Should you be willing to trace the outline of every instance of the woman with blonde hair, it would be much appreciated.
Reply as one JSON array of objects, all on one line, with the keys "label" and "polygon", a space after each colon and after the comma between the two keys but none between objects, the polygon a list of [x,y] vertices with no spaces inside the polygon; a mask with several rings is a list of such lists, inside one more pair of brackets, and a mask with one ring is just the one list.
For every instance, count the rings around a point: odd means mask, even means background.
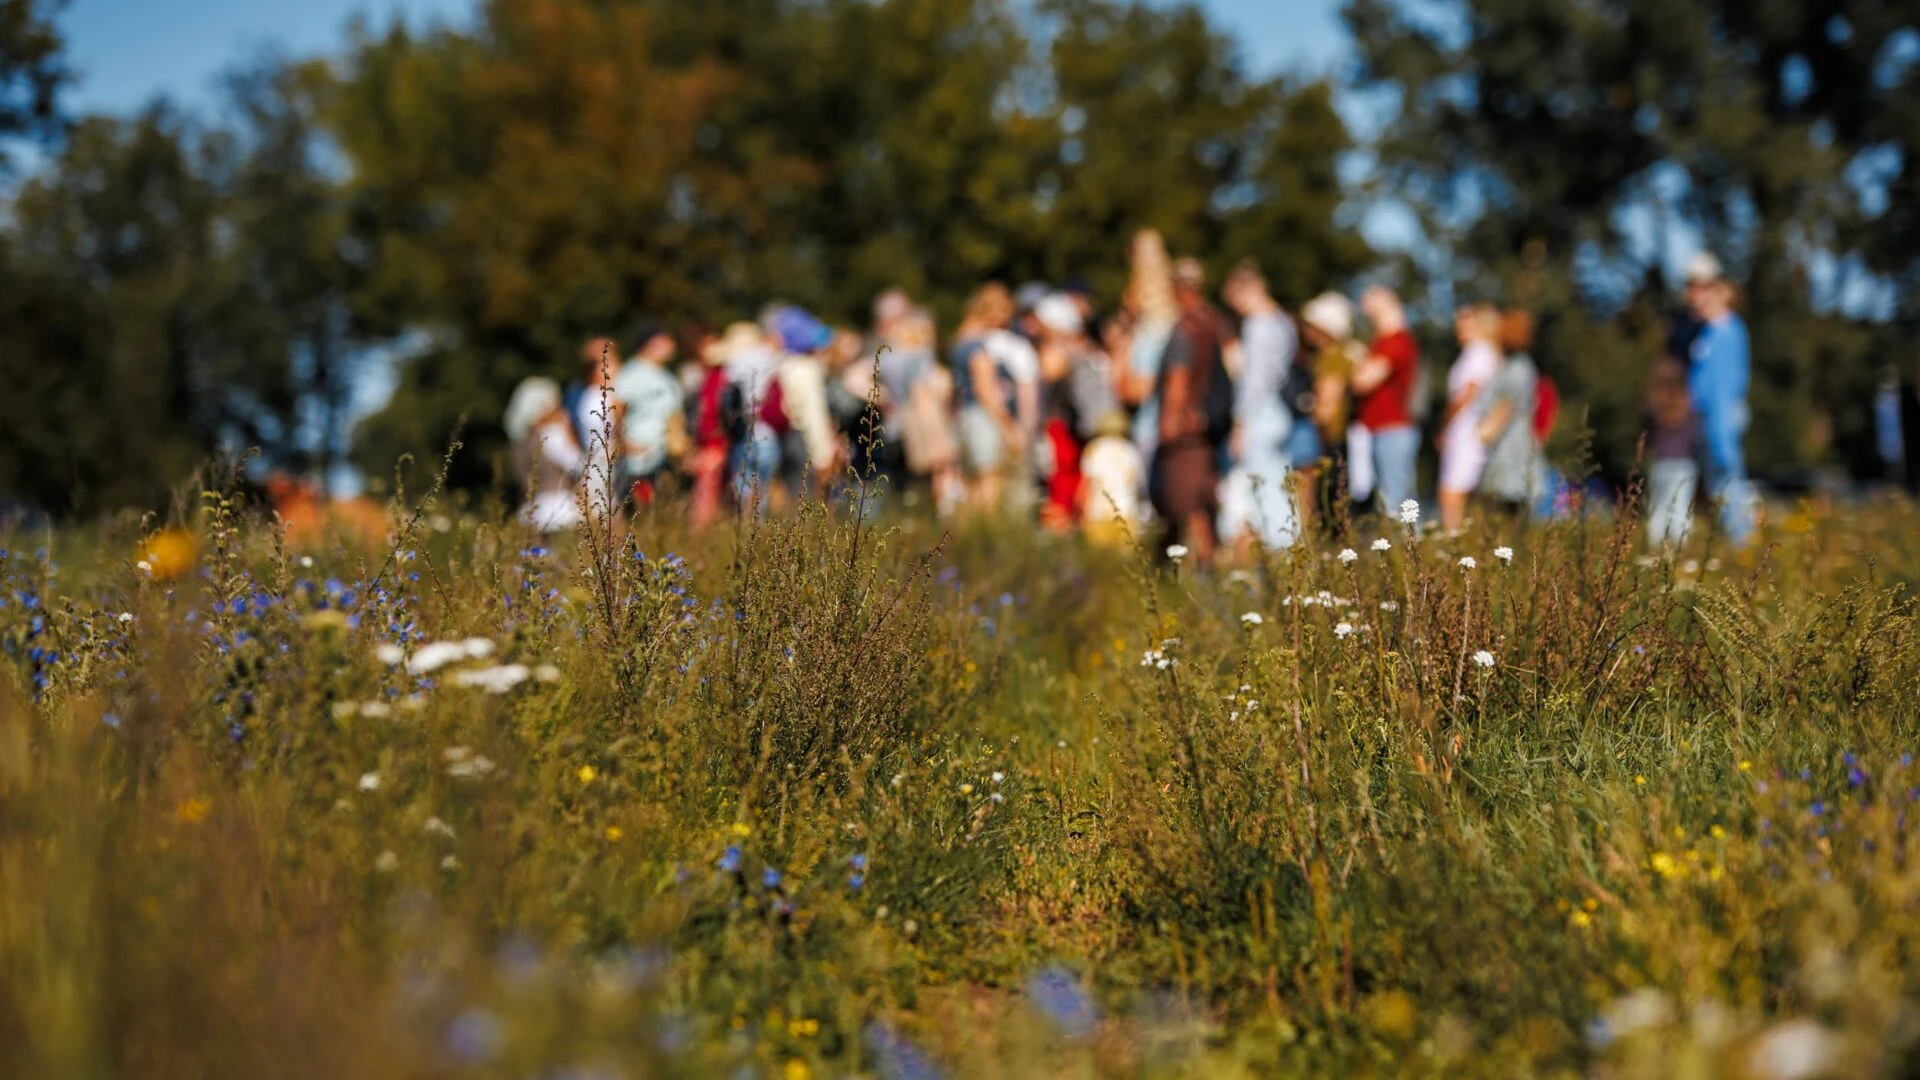
[{"label": "woman with blonde hair", "polygon": [[1131,276],[1127,289],[1129,308],[1132,315],[1127,356],[1113,356],[1120,400],[1136,409],[1132,431],[1135,442],[1149,460],[1158,442],[1159,402],[1152,397],[1161,362],[1180,315],[1174,287],[1173,263],[1160,232],[1145,228],[1134,236],[1131,254]]},{"label": "woman with blonde hair", "polygon": [[1498,311],[1489,305],[1473,305],[1459,309],[1454,326],[1462,351],[1448,375],[1448,400],[1439,437],[1440,456],[1439,501],[1442,526],[1450,532],[1464,527],[1468,499],[1479,483],[1488,456],[1481,428],[1488,412],[1489,390],[1501,371],[1502,354],[1499,348],[1500,322]]},{"label": "woman with blonde hair", "polygon": [[1016,312],[1012,296],[1004,285],[994,281],[976,291],[969,299],[961,325],[956,332],[950,366],[958,414],[956,428],[971,501],[979,508],[1000,509],[1003,498],[1002,474],[1011,463],[1023,459],[1024,436],[1016,416],[1016,379],[990,348],[991,336],[1007,326]]}]

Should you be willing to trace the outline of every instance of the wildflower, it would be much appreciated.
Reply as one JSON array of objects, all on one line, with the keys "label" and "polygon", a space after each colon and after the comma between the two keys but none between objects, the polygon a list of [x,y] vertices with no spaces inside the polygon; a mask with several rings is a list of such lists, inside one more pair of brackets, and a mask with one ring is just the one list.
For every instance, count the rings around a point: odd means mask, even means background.
[{"label": "wildflower", "polygon": [[123,625],[131,624],[134,620],[134,615],[130,612],[121,612],[117,618],[119,623]]},{"label": "wildflower", "polygon": [[1506,563],[1511,563],[1514,556],[1513,548],[1506,546],[1498,546],[1493,551],[1494,557]]},{"label": "wildflower", "polygon": [[1258,612],[1251,611],[1241,614],[1240,621],[1247,626],[1258,626],[1263,624],[1264,618],[1262,614]]},{"label": "wildflower", "polygon": [[1166,547],[1166,554],[1169,559],[1177,563],[1189,554],[1189,549],[1184,545],[1178,544],[1174,544]]},{"label": "wildflower", "polygon": [[477,637],[467,639],[461,643],[461,647],[469,658],[476,659],[483,659],[491,655],[495,649],[494,643],[488,639]]},{"label": "wildflower", "polygon": [[1004,797],[1002,793],[995,791],[990,794],[989,797],[990,801],[997,804],[1004,802]]},{"label": "wildflower", "polygon": [[369,771],[361,775],[358,781],[358,789],[364,792],[370,792],[377,791],[381,785],[381,778],[377,772]]},{"label": "wildflower", "polygon": [[962,795],[969,795],[975,790],[973,784],[969,783],[962,783],[958,789]]},{"label": "wildflower", "polygon": [[460,863],[456,856],[452,854],[448,854],[442,858],[439,865],[441,870],[445,872],[452,872],[460,869]]},{"label": "wildflower", "polygon": [[1663,878],[1670,878],[1679,872],[1679,866],[1672,856],[1665,852],[1658,852],[1650,857],[1650,868]]},{"label": "wildflower", "polygon": [[421,647],[406,664],[408,672],[414,674],[426,674],[468,656],[464,643],[444,641],[430,643]]},{"label": "wildflower", "polygon": [[443,836],[448,839],[455,839],[455,833],[452,827],[436,816],[430,816],[423,826],[425,831]]},{"label": "wildflower", "polygon": [[750,836],[752,831],[751,826],[743,822],[736,822],[731,825],[730,830],[735,836],[743,838]]},{"label": "wildflower", "polygon": [[770,866],[763,868],[762,881],[763,888],[772,889],[779,887],[782,877],[781,871],[776,868]]},{"label": "wildflower", "polygon": [[1709,828],[1709,833],[1712,838],[1717,840],[1725,838],[1725,829],[1720,824],[1714,824]]},{"label": "wildflower", "polygon": [[724,872],[733,873],[739,870],[741,862],[741,853],[739,847],[730,845],[724,851],[717,864],[719,869]]},{"label": "wildflower", "polygon": [[1571,919],[1572,924],[1577,928],[1588,928],[1592,922],[1591,916],[1583,910],[1573,912]]},{"label": "wildflower", "polygon": [[1334,628],[1334,632],[1337,638],[1344,639],[1354,633],[1354,628],[1352,624],[1344,621],[1337,624]]},{"label": "wildflower", "polygon": [[1028,996],[1036,1008],[1064,1034],[1070,1037],[1084,1036],[1092,1031],[1097,1015],[1093,1000],[1071,972],[1057,965],[1044,968],[1030,979],[1026,987]]},{"label": "wildflower", "polygon": [[188,824],[199,824],[211,814],[212,802],[204,797],[194,796],[183,801],[176,810],[177,819]]},{"label": "wildflower", "polygon": [[382,643],[374,649],[375,658],[382,663],[391,666],[401,663],[405,656],[404,651],[399,645],[391,643]]},{"label": "wildflower", "polygon": [[818,1034],[819,1027],[818,1019],[810,1018],[795,1018],[789,1022],[788,1027],[789,1034],[795,1037],[810,1037]]},{"label": "wildflower", "polygon": [[1338,555],[1339,561],[1343,564],[1349,565],[1358,560],[1359,556],[1357,552],[1351,548],[1343,548]]},{"label": "wildflower", "polygon": [[1839,1039],[1819,1023],[1805,1018],[1782,1023],[1766,1032],[1754,1043],[1749,1061],[1752,1075],[1770,1080],[1806,1080],[1831,1073],[1840,1051]]},{"label": "wildflower", "polygon": [[532,674],[524,664],[509,664],[485,668],[457,671],[450,678],[451,685],[482,689],[491,694],[504,694],[526,680]]},{"label": "wildflower", "polygon": [[384,850],[374,860],[374,868],[382,873],[392,872],[398,868],[400,861],[398,855],[390,850]]},{"label": "wildflower", "polygon": [[361,704],[358,709],[361,716],[371,719],[384,719],[392,716],[392,709],[387,703],[379,701],[370,701]]},{"label": "wildflower", "polygon": [[1750,760],[1743,759],[1738,764],[1738,770],[1743,773],[1750,772],[1752,765]]},{"label": "wildflower", "polygon": [[1000,771],[995,771],[991,773],[990,778],[991,782],[997,785],[1004,780],[1004,773]]},{"label": "wildflower", "polygon": [[1418,524],[1420,519],[1420,508],[1418,502],[1413,499],[1407,499],[1400,504],[1399,511],[1399,518],[1402,524],[1408,526],[1414,526]]},{"label": "wildflower", "polygon": [[1464,570],[1474,570],[1477,566],[1477,561],[1471,556],[1461,556],[1458,562],[1459,567]]},{"label": "wildflower", "polygon": [[1475,652],[1471,660],[1478,666],[1484,668],[1491,668],[1495,666],[1496,660],[1494,654],[1487,650],[1483,649]]},{"label": "wildflower", "polygon": [[147,560],[141,560],[136,563],[136,567],[140,572],[151,575],[152,571],[152,566]]},{"label": "wildflower", "polygon": [[1638,786],[1643,786],[1648,783],[1647,778],[1642,774],[1636,774],[1634,778],[1634,783]]},{"label": "wildflower", "polygon": [[1389,551],[1392,546],[1388,539],[1381,537],[1374,540],[1371,545],[1371,551],[1382,553]]},{"label": "wildflower", "polygon": [[299,561],[299,565],[304,569],[311,569],[314,565],[314,559],[310,556],[302,556]]},{"label": "wildflower", "polygon": [[1384,601],[1379,605],[1379,609],[1384,612],[1391,613],[1395,613],[1399,611],[1400,605],[1395,601]]},{"label": "wildflower", "polygon": [[562,673],[558,667],[550,663],[544,663],[534,667],[532,671],[533,677],[538,681],[544,683],[554,683],[559,681]]},{"label": "wildflower", "polygon": [[785,1064],[782,1075],[784,1080],[811,1080],[811,1069],[805,1061],[799,1058],[790,1058]]},{"label": "wildflower", "polygon": [[618,842],[624,835],[622,828],[616,825],[610,825],[605,828],[603,835],[608,842]]}]

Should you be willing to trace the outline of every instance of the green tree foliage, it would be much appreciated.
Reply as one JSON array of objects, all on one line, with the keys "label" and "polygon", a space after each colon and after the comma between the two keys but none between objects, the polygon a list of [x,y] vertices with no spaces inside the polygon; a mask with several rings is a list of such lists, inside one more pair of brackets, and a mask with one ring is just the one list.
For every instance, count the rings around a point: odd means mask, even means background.
[{"label": "green tree foliage", "polygon": [[227,100],[238,117],[232,129],[204,128],[162,102],[127,120],[93,116],[77,123],[52,165],[26,182],[14,202],[12,237],[0,256],[0,423],[10,436],[0,457],[0,491],[54,511],[89,512],[156,504],[210,455],[258,446],[268,462],[297,468],[322,465],[342,446],[351,375],[345,318],[346,267],[337,253],[343,222],[335,183],[323,169],[316,115],[319,71],[270,61],[234,76]]},{"label": "green tree foliage", "polygon": [[61,38],[51,19],[64,0],[0,0],[0,172],[9,166],[4,143],[13,137],[41,138],[52,132],[57,120],[57,93],[70,77],[60,60]]},{"label": "green tree foliage", "polygon": [[1348,278],[1367,262],[1367,247],[1334,217],[1342,196],[1335,166],[1351,144],[1326,87],[1252,77],[1234,46],[1195,9],[1106,0],[1050,0],[1026,19],[1000,0],[765,0],[707,5],[490,0],[471,29],[362,33],[342,63],[332,122],[348,161],[349,245],[365,262],[354,313],[366,332],[426,331],[426,351],[403,367],[394,401],[359,430],[356,456],[371,471],[385,471],[402,452],[434,460],[463,416],[469,421],[455,481],[483,482],[500,448],[496,418],[515,381],[528,374],[573,375],[578,341],[649,316],[724,322],[776,298],[807,304],[836,319],[857,321],[880,288],[901,284],[949,316],[982,280],[1085,277],[1111,299],[1124,281],[1126,235],[1146,223],[1163,226],[1179,248],[1219,259],[1258,254],[1291,298]]},{"label": "green tree foliage", "polygon": [[[1379,149],[1396,191],[1422,212],[1431,234],[1452,248],[1457,286],[1516,295],[1580,327],[1630,307],[1629,324],[1650,323],[1659,312],[1664,228],[1686,226],[1724,255],[1745,287],[1755,346],[1755,431],[1748,452],[1762,470],[1817,463],[1857,449],[1873,371],[1864,334],[1843,315],[1868,289],[1860,276],[1815,274],[1816,264],[1911,274],[1911,235],[1892,242],[1909,213],[1896,200],[1916,169],[1911,114],[1920,7],[1902,3],[1696,0],[1469,0],[1439,5],[1350,0],[1346,13],[1360,51],[1359,85],[1391,95],[1400,108]],[[1543,360],[1573,388],[1616,395],[1624,383],[1636,394],[1656,336],[1625,329],[1600,335],[1560,334]],[[1608,405],[1602,411],[1621,427],[1598,432],[1610,472],[1624,474],[1637,414]],[[1829,436],[1837,428],[1854,442],[1836,447]],[[1652,227],[1653,243],[1633,235]]]}]

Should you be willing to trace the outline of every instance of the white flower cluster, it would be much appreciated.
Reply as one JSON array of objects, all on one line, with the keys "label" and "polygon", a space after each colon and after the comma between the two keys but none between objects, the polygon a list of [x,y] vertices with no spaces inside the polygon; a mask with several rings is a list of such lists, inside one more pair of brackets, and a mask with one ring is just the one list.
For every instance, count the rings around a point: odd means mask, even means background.
[{"label": "white flower cluster", "polygon": [[1477,566],[1477,561],[1471,556],[1461,556],[1459,560],[1458,565],[1464,570],[1474,570]]},{"label": "white flower cluster", "polygon": [[1381,537],[1374,540],[1371,545],[1371,551],[1383,553],[1389,551],[1392,547],[1391,543],[1388,539]]},{"label": "white flower cluster", "polygon": [[470,749],[464,746],[454,746],[443,751],[443,758],[447,763],[446,771],[448,775],[460,778],[483,778],[494,771],[495,763],[487,757],[473,753]]},{"label": "white flower cluster", "polygon": [[1400,504],[1399,511],[1399,519],[1402,524],[1410,527],[1418,525],[1420,521],[1420,507],[1417,501],[1412,499],[1407,499]]},{"label": "white flower cluster", "polygon": [[1343,564],[1350,565],[1358,560],[1360,556],[1353,548],[1343,548],[1338,555],[1339,561]]},{"label": "white flower cluster", "polygon": [[1169,559],[1177,563],[1183,559],[1189,554],[1189,549],[1184,545],[1178,544],[1174,544],[1166,547],[1166,554]]},{"label": "white flower cluster", "polygon": [[1264,621],[1264,617],[1261,613],[1253,611],[1244,612],[1240,617],[1240,621],[1246,626],[1251,627],[1262,625]]},{"label": "white flower cluster", "polygon": [[1493,668],[1497,662],[1493,652],[1483,649],[1475,652],[1472,659],[1475,664],[1482,668]]},{"label": "white flower cluster", "polygon": [[1507,546],[1499,546],[1494,549],[1492,553],[1495,558],[1505,563],[1511,563],[1514,557],[1514,552],[1512,548]]}]

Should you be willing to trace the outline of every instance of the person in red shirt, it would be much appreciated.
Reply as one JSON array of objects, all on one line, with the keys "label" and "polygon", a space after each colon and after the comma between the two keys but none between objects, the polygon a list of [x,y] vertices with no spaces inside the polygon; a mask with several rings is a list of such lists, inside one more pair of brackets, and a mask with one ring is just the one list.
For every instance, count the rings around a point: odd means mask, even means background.
[{"label": "person in red shirt", "polygon": [[1376,493],[1385,512],[1394,515],[1406,501],[1414,499],[1419,433],[1412,419],[1411,402],[1419,361],[1418,345],[1407,328],[1404,308],[1396,292],[1377,284],[1363,293],[1360,307],[1375,331],[1367,359],[1355,369],[1350,382],[1357,401],[1353,424],[1366,428],[1370,435]]}]

